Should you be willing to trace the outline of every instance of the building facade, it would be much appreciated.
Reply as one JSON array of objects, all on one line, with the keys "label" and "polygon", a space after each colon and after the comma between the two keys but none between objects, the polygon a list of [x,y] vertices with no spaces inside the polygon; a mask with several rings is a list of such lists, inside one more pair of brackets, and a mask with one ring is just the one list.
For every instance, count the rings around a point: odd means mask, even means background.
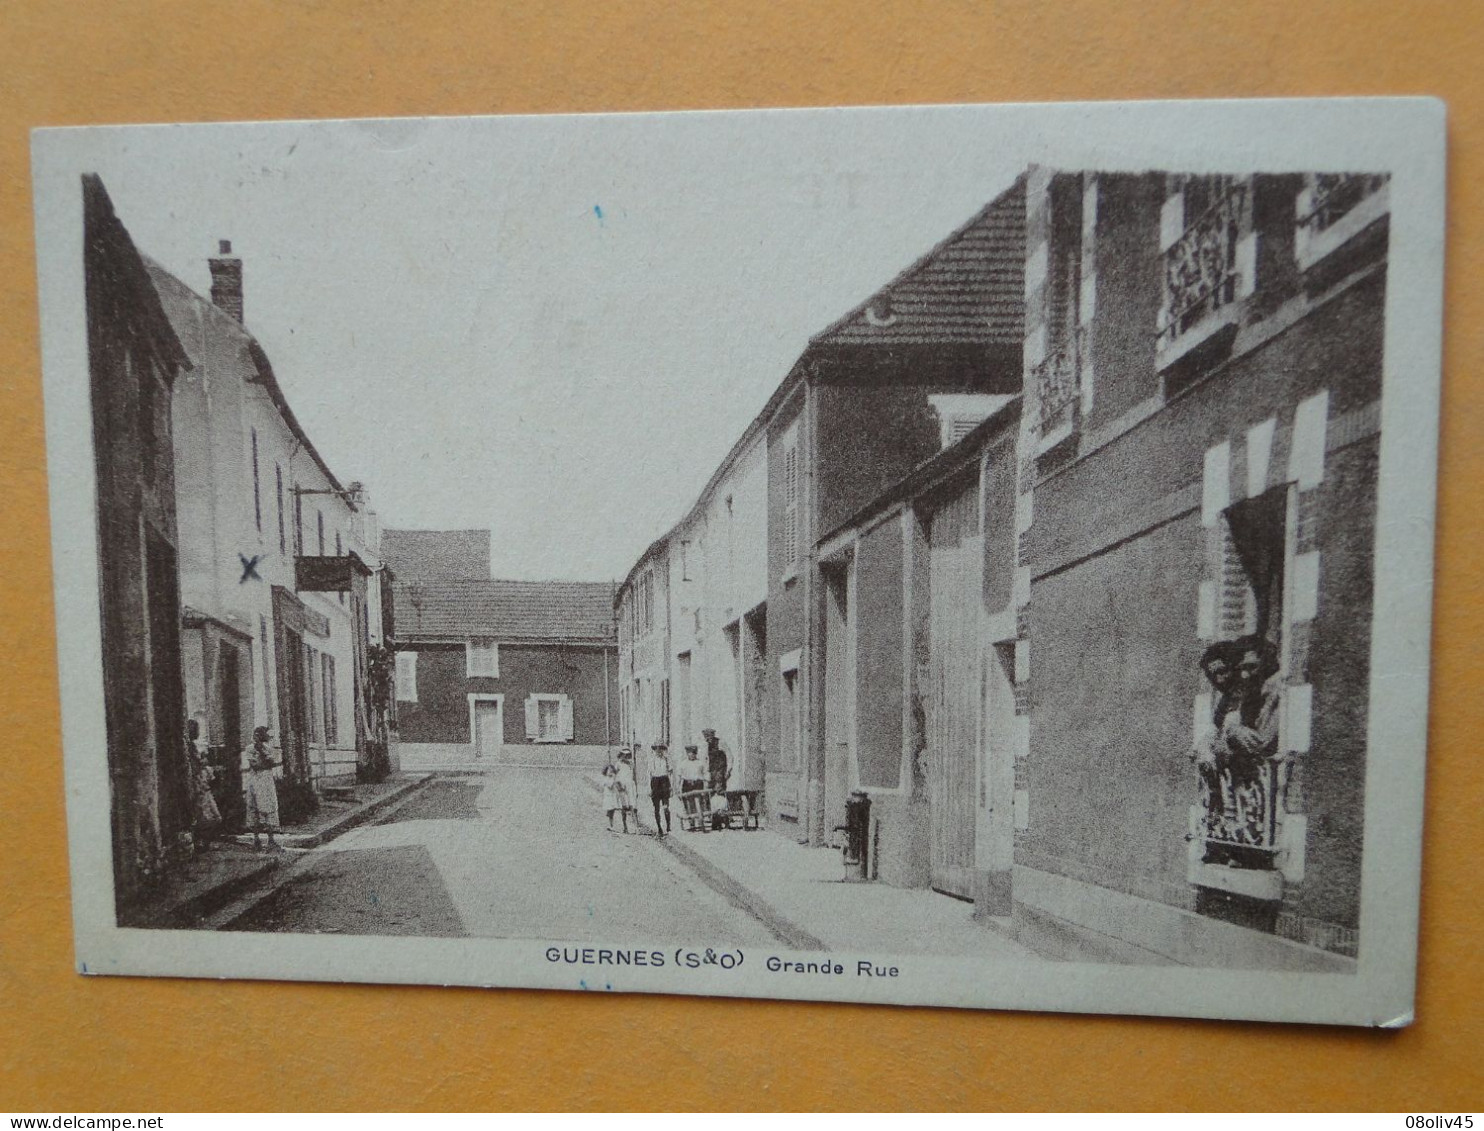
[{"label": "building facade", "polygon": [[[644,723],[624,732],[637,740],[662,732],[698,743],[701,729],[714,729],[729,757],[732,788],[762,789],[768,817],[814,845],[836,842],[850,791],[871,780],[859,768],[849,661],[856,628],[851,557],[820,559],[817,542],[1017,395],[1021,380],[1024,189],[1018,182],[885,287],[813,339],[764,409],[732,449],[685,518],[646,553],[619,591],[621,662]],[[671,604],[666,652],[645,612],[649,573],[667,580]],[[881,699],[869,698],[867,711],[890,715]]]},{"label": "building facade", "polygon": [[608,583],[536,582],[461,579],[395,583],[397,724],[400,765],[405,769],[445,769],[496,765],[603,765],[619,736],[618,661],[613,622],[613,587]]},{"label": "building facade", "polygon": [[[255,726],[267,726],[282,752],[281,791],[287,821],[313,806],[315,790],[385,771],[385,734],[369,675],[373,649],[383,642],[376,518],[359,483],[344,487],[324,462],[288,405],[264,351],[243,325],[242,269],[226,242],[212,261],[212,300],[205,299],[153,262],[148,274],[188,358],[173,395],[173,438],[176,466],[176,506],[181,534],[180,563],[186,713],[199,723],[219,770],[235,780]],[[229,806],[239,800],[240,789],[224,789]]]},{"label": "building facade", "polygon": [[[1028,200],[1026,412],[1022,420],[1019,686],[1030,718],[1029,747],[1015,771],[1022,809],[1015,856],[1039,889],[1090,884],[1353,957],[1357,944],[1387,235],[1387,185],[1382,177],[1330,175],[1230,176],[1085,174],[1032,170]],[[1197,662],[1213,642],[1256,637],[1274,656],[1278,735],[1261,765],[1200,776],[1188,753],[1208,743],[1222,704]]]},{"label": "building facade", "polygon": [[185,849],[192,823],[181,652],[179,560],[175,459],[172,444],[172,389],[188,360],[152,286],[146,266],[98,177],[89,175],[82,180],[88,354],[97,498],[99,592],[115,904],[121,920]]},{"label": "building facade", "polygon": [[1006,396],[991,415],[819,541],[816,554],[826,576],[825,727],[843,739],[849,758],[850,787],[870,797],[870,878],[905,887],[929,887],[974,903],[980,915],[1005,915],[1011,911],[1014,803],[1014,753],[1023,743],[1024,718],[1017,718],[1013,672],[1017,619],[1013,603],[1015,563],[1015,509],[1020,397]]},{"label": "building facade", "polygon": [[[761,783],[771,826],[814,844],[836,843],[852,790],[871,799],[871,879],[947,892],[989,916],[1033,916],[1121,961],[1245,962],[1344,970],[1357,951],[1388,209],[1386,180],[1361,174],[1222,176],[1031,170],[975,218],[840,322],[817,336],[682,521],[648,550],[619,591],[620,665],[644,711],[626,715],[629,738],[718,731],[750,786]],[[1248,692],[1207,675],[1202,661],[1218,653],[1256,680]],[[671,612],[663,630],[649,613],[651,576],[666,578]],[[1239,721],[1257,755],[1212,754]],[[764,516],[751,516],[756,482],[767,484]]]}]

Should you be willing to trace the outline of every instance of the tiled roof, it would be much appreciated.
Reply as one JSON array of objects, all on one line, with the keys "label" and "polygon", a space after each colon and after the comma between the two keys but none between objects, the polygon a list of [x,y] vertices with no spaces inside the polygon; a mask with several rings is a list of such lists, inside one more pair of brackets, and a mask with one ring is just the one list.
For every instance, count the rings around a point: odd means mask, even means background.
[{"label": "tiled roof", "polygon": [[613,586],[608,583],[549,581],[472,580],[460,581],[397,582],[394,587],[395,624],[402,639],[491,637],[499,641],[539,641],[602,642],[614,640],[613,609]]},{"label": "tiled roof", "polygon": [[812,340],[821,345],[894,345],[947,343],[1020,345],[1024,337],[1025,187],[1023,178],[880,291]]},{"label": "tiled roof", "polygon": [[489,580],[491,573],[491,535],[489,529],[475,529],[442,531],[387,529],[382,532],[380,555],[399,581],[459,580]]}]

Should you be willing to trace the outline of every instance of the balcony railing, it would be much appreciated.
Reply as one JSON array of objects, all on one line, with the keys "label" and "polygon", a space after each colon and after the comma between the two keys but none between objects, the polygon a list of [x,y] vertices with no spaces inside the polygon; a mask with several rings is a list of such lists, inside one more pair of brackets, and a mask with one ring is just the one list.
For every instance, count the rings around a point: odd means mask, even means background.
[{"label": "balcony railing", "polygon": [[1309,187],[1309,210],[1299,218],[1300,225],[1315,233],[1326,231],[1386,185],[1386,175],[1358,174],[1314,174]]},{"label": "balcony railing", "polygon": [[1071,408],[1079,398],[1082,343],[1080,330],[1052,349],[1044,360],[1032,370],[1039,409],[1039,428],[1043,438],[1070,422]]},{"label": "balcony railing", "polygon": [[1249,775],[1238,776],[1227,770],[1206,790],[1202,800],[1204,833],[1208,854],[1234,854],[1238,859],[1246,857],[1248,865],[1270,866],[1269,856],[1279,850],[1279,823],[1285,783],[1284,768],[1279,764],[1268,762]]},{"label": "balcony railing", "polygon": [[1235,302],[1242,292],[1239,246],[1246,228],[1249,209],[1249,185],[1245,180],[1230,181],[1211,204],[1184,231],[1165,252],[1163,299],[1159,322],[1159,347],[1165,348],[1204,319]]}]

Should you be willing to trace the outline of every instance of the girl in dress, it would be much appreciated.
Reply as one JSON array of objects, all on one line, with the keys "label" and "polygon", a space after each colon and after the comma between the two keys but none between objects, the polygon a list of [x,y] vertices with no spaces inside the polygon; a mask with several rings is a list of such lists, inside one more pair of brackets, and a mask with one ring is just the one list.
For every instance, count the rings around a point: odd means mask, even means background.
[{"label": "girl in dress", "polygon": [[614,780],[619,807],[623,815],[624,831],[627,832],[628,815],[633,812],[636,832],[638,828],[638,817],[634,799],[638,790],[631,750],[627,747],[621,747],[619,754],[619,759]]},{"label": "girl in dress", "polygon": [[194,822],[193,837],[197,849],[206,848],[222,824],[222,816],[212,791],[212,785],[215,774],[207,759],[207,745],[204,737],[203,716],[198,714],[187,722],[187,753]]},{"label": "girl in dress", "polygon": [[252,830],[254,850],[261,849],[260,833],[266,833],[268,849],[272,850],[278,848],[273,834],[280,828],[279,812],[274,769],[279,764],[267,743],[270,733],[266,726],[255,727],[253,743],[249,751],[247,768],[243,775],[248,827]]},{"label": "girl in dress", "polygon": [[603,802],[610,832],[614,831],[614,816],[616,811],[620,814],[623,826],[623,831],[627,833],[627,811],[624,807],[618,782],[618,769],[611,761],[602,769],[603,781]]}]

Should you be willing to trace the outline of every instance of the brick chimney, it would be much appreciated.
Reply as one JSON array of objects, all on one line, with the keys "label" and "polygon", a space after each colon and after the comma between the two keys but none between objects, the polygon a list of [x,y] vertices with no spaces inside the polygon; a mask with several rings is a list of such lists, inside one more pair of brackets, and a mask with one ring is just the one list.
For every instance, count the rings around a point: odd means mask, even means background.
[{"label": "brick chimney", "polygon": [[219,240],[219,255],[208,260],[212,279],[211,301],[241,324],[243,317],[242,260],[231,256],[232,249],[230,240]]}]

